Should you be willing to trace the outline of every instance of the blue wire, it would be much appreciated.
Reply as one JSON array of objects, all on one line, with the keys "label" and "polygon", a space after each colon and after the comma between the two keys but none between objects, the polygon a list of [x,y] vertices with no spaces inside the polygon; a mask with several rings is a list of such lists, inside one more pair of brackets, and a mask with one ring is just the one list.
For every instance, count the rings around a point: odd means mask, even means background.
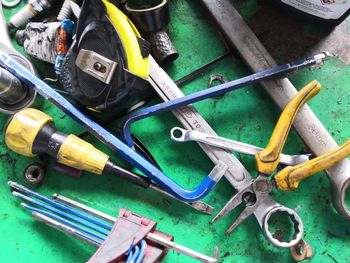
[{"label": "blue wire", "polygon": [[139,255],[140,251],[140,250],[138,246],[135,246],[134,249],[133,255],[131,259],[130,263],[135,263],[135,262]]},{"label": "blue wire", "polygon": [[144,258],[145,253],[147,246],[147,244],[145,240],[142,240],[141,243],[141,247],[140,252],[138,257],[135,261],[135,263],[142,263],[142,262]]},{"label": "blue wire", "polygon": [[128,254],[128,259],[127,257],[126,263],[130,263],[133,256],[133,252],[131,250]]}]

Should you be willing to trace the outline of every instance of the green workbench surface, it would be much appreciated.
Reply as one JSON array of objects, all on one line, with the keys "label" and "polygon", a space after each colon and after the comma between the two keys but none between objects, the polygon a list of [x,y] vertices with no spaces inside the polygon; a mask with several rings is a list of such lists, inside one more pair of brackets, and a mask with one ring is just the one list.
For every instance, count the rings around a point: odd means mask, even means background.
[{"label": "green workbench surface", "polygon": [[[45,195],[58,193],[109,214],[116,216],[120,208],[124,207],[157,221],[159,230],[174,235],[176,242],[211,256],[216,245],[220,247],[220,262],[292,262],[289,250],[275,248],[265,239],[255,218],[251,217],[229,236],[225,236],[225,231],[239,213],[239,208],[215,223],[211,223],[212,216],[203,215],[180,203],[155,192],[142,189],[113,176],[97,176],[85,173],[79,180],[56,173],[50,167],[44,184],[36,190]],[[22,175],[24,167],[34,160],[17,155],[8,149],[1,136],[0,156],[1,160],[0,195],[0,262],[84,262],[94,253],[95,248],[34,220],[31,215],[20,207],[20,200],[12,196],[7,185],[8,180],[24,183]],[[350,262],[350,221],[345,220],[337,214],[332,206],[330,195],[330,184],[326,174],[322,172],[303,182],[297,191],[289,193],[275,191],[273,195],[276,200],[291,208],[296,208],[305,225],[305,238],[312,246],[314,250],[313,262]],[[281,111],[277,107],[259,85],[232,92],[219,99],[209,99],[195,105],[198,110],[209,122],[219,135],[260,146],[266,145]],[[170,112],[138,122],[133,128],[133,132],[141,139],[155,157],[164,171],[182,185],[188,187],[195,187],[213,167],[212,163],[195,143],[176,144],[169,139],[170,128],[180,125]],[[172,18],[169,30],[174,43],[181,55],[168,72],[173,79],[177,79],[225,52],[204,9],[197,1],[171,0],[170,5]],[[322,92],[308,103],[338,143],[344,142],[350,136],[350,94],[349,81],[350,67],[337,58],[332,58],[320,69],[305,69],[290,77],[294,85],[299,88],[316,78],[323,86]],[[232,80],[251,73],[238,56],[234,55],[218,64],[212,69],[182,88],[186,94],[206,88],[210,73],[219,73]],[[69,118],[49,102],[44,101],[39,108],[55,118],[58,129],[68,133],[79,133],[83,130]],[[233,187],[223,178],[215,188],[204,200],[215,207],[215,213],[219,211],[234,193]],[[246,20],[251,21],[262,8],[255,0],[241,1],[232,1]],[[288,137],[284,152],[291,154],[298,154],[305,148],[294,129]],[[163,262],[196,262],[190,258],[170,251]],[[253,176],[256,176],[254,158],[240,155],[239,159],[244,163]],[[312,26],[306,24],[300,26],[307,36],[313,34]],[[38,68],[41,76],[48,76],[47,65],[40,64]],[[90,137],[92,143],[116,157],[100,143]],[[271,50],[280,63],[285,62],[278,50]],[[5,14],[8,19],[16,10],[5,9]],[[4,125],[9,116],[0,115],[0,121]],[[293,51],[293,45],[284,50]],[[289,43],[279,43],[284,46]],[[318,28],[317,33],[323,30]]]}]

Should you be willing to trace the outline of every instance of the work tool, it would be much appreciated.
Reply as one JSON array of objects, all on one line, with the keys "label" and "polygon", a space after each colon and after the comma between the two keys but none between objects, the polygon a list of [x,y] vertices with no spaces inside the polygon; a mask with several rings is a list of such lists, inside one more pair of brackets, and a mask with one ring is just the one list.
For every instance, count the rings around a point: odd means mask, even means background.
[{"label": "work tool", "polygon": [[[88,119],[69,104],[62,97],[41,81],[22,69],[19,64],[15,64],[6,57],[6,54],[0,54],[0,60],[16,73],[22,76],[21,80],[31,83],[31,87],[35,86],[35,88],[40,90],[45,97],[50,99],[60,106],[75,119],[79,119],[80,123],[83,123],[86,128],[96,136],[101,139],[114,149],[123,152],[122,156],[128,159],[131,163],[153,179],[155,175],[159,176],[159,171],[153,167],[147,162],[140,158],[129,148],[124,145],[119,145],[120,142],[109,136],[101,126],[96,129],[96,125],[91,123]],[[250,181],[250,177],[249,173],[237,159],[231,153],[219,149],[207,148],[208,146],[201,145],[207,154],[213,162],[221,167],[225,167],[223,174],[226,170],[230,172],[225,176],[236,189],[240,189]],[[150,67],[150,81],[156,84],[152,86],[164,100],[172,99],[183,95],[174,83],[169,77],[157,64],[150,55],[149,59]],[[192,107],[187,106],[178,111],[174,111],[177,117],[186,128],[201,129],[207,133],[214,133],[213,129],[205,121]],[[265,225],[271,215],[281,209],[285,210],[285,207],[276,202],[269,196],[260,206],[262,212],[255,214],[259,224],[265,233],[266,230]],[[280,242],[274,238],[268,240],[278,247]],[[168,180],[166,185],[160,185],[168,191],[174,186],[167,187]],[[187,196],[195,194],[192,192],[180,193]],[[142,168],[140,162],[148,166]],[[219,175],[214,179],[219,181]],[[302,225],[300,221],[299,219],[299,225]],[[130,161],[130,153],[132,157]]]},{"label": "work tool", "polygon": [[[7,114],[12,114],[26,107],[29,107],[35,101],[36,93],[33,89],[29,89],[24,85],[13,75],[3,68],[0,68],[0,112]],[[15,49],[8,34],[6,22],[5,18],[3,14],[2,5],[0,4],[0,50],[6,53],[25,67],[34,74],[36,74],[34,67],[31,62]]]},{"label": "work tool", "polygon": [[[213,17],[226,36],[231,45],[235,47],[243,59],[252,70],[254,72],[258,72],[276,65],[277,64],[236,10],[228,0],[219,0],[215,1],[207,0],[201,0]],[[294,126],[304,142],[312,152],[317,156],[328,152],[337,149],[338,145],[327,130],[308,106],[305,106],[295,119]],[[332,186],[332,194],[333,204],[340,215],[347,219],[350,219],[350,211],[345,201],[345,197],[350,183],[350,160],[344,158],[344,160],[326,170]],[[285,78],[280,80],[264,81],[262,85],[266,91],[282,110],[297,92],[294,86],[288,79]]]},{"label": "work tool", "polygon": [[[322,53],[310,57],[272,68],[226,83],[210,88],[202,90],[192,94],[166,102],[165,102],[139,110],[133,112],[124,117],[125,119],[122,124],[122,135],[124,139],[129,146],[132,146],[132,140],[130,131],[132,123],[139,120],[165,112],[173,110],[205,99],[219,96],[231,91],[266,80],[279,77],[304,67],[313,66],[324,62],[322,61],[330,56],[328,53]],[[150,82],[152,86],[158,84]]]},{"label": "work tool", "polygon": [[[124,258],[130,247],[140,243],[144,240],[147,242],[148,249],[143,262],[159,262],[167,253],[168,249],[173,249],[178,252],[194,258],[202,262],[217,262],[216,258],[207,256],[175,243],[172,236],[156,230],[156,222],[143,216],[137,214],[125,209],[120,210],[118,218],[115,218],[93,209],[87,206],[59,195],[55,194],[53,199],[41,195],[21,185],[14,182],[8,182],[13,194],[31,205],[22,202],[21,206],[32,212],[32,214],[36,219],[62,231],[81,239],[99,248],[92,258],[87,262],[118,262]],[[94,228],[97,232],[92,231]]]},{"label": "work tool", "polygon": [[[241,163],[231,152],[214,147],[199,143],[199,145],[214,164],[224,162],[228,168],[225,174],[226,179],[238,190],[241,189],[251,182],[251,177],[249,173]],[[258,222],[258,223],[266,237],[272,236],[277,238],[268,239],[274,246],[280,246],[281,244],[278,239],[278,235],[272,234],[267,235],[265,231],[271,231],[265,225],[274,225],[274,222],[269,222],[270,217],[274,214],[283,211],[282,218],[284,215],[287,219],[294,218],[299,218],[295,213],[294,217],[295,212],[285,207],[274,200],[269,195],[260,206],[260,210],[254,213]],[[184,96],[184,95],[176,85],[166,73],[151,57],[150,60],[150,76],[153,83],[157,84],[152,86],[161,98],[166,101]],[[215,131],[210,126],[205,120],[196,110],[193,106],[189,105],[180,108],[180,109],[172,111],[173,114],[186,129],[190,129],[202,131],[208,134],[216,135]],[[298,229],[303,228],[301,220],[292,219],[291,222],[294,226],[294,232],[296,236]],[[291,214],[284,213],[286,210],[291,211]],[[294,246],[291,242],[290,246]]]},{"label": "work tool", "polygon": [[141,156],[105,129],[79,111],[79,110],[60,94],[53,89],[18,63],[5,53],[0,50],[0,64],[25,83],[30,87],[34,89],[44,97],[50,100],[68,115],[74,119],[93,135],[102,141],[114,151],[131,164],[137,168],[162,188],[171,194],[182,200],[189,202],[197,201],[207,195],[223,175],[227,169],[227,166],[222,162],[217,164],[212,171],[202,182],[199,186],[192,190],[190,190],[183,188],[167,176],[156,167],[147,161]]},{"label": "work tool", "polygon": [[[188,142],[192,141],[199,142],[216,147],[227,150],[240,153],[254,156],[263,149],[263,148],[233,140],[231,140],[221,137],[212,135],[197,131],[187,130],[177,127],[171,128],[170,137],[172,141],[179,142]],[[280,163],[287,165],[294,165],[302,163],[307,161],[311,158],[309,154],[291,155],[284,154],[280,154]]]},{"label": "work tool", "polygon": [[39,13],[42,12],[47,9],[51,6],[49,1],[47,0],[28,0],[28,3],[22,8],[13,16],[11,17],[8,25],[9,29],[10,30],[14,28],[21,28],[25,26],[31,19]]},{"label": "work tool", "polygon": [[177,59],[179,55],[168,34],[166,28],[170,21],[170,15],[168,3],[168,0],[150,0],[146,1],[132,0],[127,0],[124,6],[126,13],[134,23],[146,40],[150,42],[151,46],[151,53],[153,57],[157,62],[157,63],[163,67],[169,66],[173,61]]},{"label": "work tool", "polygon": [[246,187],[237,192],[212,221],[216,221],[223,216],[235,208],[243,202],[246,202],[246,207],[227,231],[228,234],[234,230],[258,208],[260,203],[272,192],[273,188],[281,190],[295,190],[299,185],[302,180],[312,175],[330,167],[350,155],[350,139],[339,148],[326,154],[306,162],[293,166],[288,166],[275,174],[272,181],[268,178],[275,170],[280,162],[280,154],[282,150],[293,122],[298,112],[307,100],[315,96],[320,90],[320,85],[317,81],[313,81],[300,90],[297,94],[287,105],[283,111],[278,121],[268,144],[266,148],[256,154],[255,158],[258,172],[258,176]]},{"label": "work tool", "polygon": [[[47,155],[51,157],[60,164],[77,169],[100,175],[103,174],[113,174],[144,188],[149,188],[167,195],[173,197],[159,187],[143,176],[129,171],[117,165],[111,160],[109,156],[97,149],[91,144],[72,134],[68,135],[58,131],[55,126],[52,118],[46,114],[36,109],[28,108],[15,114],[10,120],[4,130],[4,139],[7,146],[14,151],[19,154],[30,157],[38,155]],[[199,211],[210,214],[213,212],[213,208],[202,202],[197,201],[192,203],[184,202]],[[30,181],[38,182],[43,177],[41,169],[35,169],[34,165],[27,174],[26,178]],[[29,177],[34,177],[31,181]],[[35,177],[34,173],[38,174]]]}]

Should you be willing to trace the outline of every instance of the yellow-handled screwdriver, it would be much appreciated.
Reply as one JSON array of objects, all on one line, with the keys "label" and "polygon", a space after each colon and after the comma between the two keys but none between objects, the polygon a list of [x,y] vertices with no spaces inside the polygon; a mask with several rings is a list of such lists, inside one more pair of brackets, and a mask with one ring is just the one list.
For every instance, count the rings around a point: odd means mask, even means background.
[{"label": "yellow-handled screwdriver", "polygon": [[[91,144],[72,134],[68,135],[57,130],[51,117],[45,113],[32,108],[27,108],[16,113],[9,121],[5,129],[4,135],[6,145],[12,150],[19,154],[30,157],[38,155],[47,155],[55,159],[58,163],[80,170],[89,172],[100,175],[103,174],[115,174],[135,184],[145,188],[149,188],[175,198],[145,177],[127,170],[119,166],[112,162],[108,155],[97,149]],[[213,208],[203,202],[197,201],[198,202],[186,203],[198,211],[209,214],[213,214]]]}]

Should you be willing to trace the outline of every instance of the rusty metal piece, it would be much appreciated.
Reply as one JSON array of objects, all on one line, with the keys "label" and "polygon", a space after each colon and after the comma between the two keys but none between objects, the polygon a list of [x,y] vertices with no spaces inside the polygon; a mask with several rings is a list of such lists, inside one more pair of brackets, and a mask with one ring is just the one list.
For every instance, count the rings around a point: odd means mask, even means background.
[{"label": "rusty metal piece", "polygon": [[28,165],[25,169],[23,174],[25,182],[31,185],[36,186],[40,185],[43,181],[45,177],[45,166],[40,163],[36,162]]},{"label": "rusty metal piece", "polygon": [[305,240],[301,240],[299,243],[289,249],[294,260],[299,262],[304,260],[311,259],[311,258],[313,255],[313,251],[311,245],[308,244]]}]

